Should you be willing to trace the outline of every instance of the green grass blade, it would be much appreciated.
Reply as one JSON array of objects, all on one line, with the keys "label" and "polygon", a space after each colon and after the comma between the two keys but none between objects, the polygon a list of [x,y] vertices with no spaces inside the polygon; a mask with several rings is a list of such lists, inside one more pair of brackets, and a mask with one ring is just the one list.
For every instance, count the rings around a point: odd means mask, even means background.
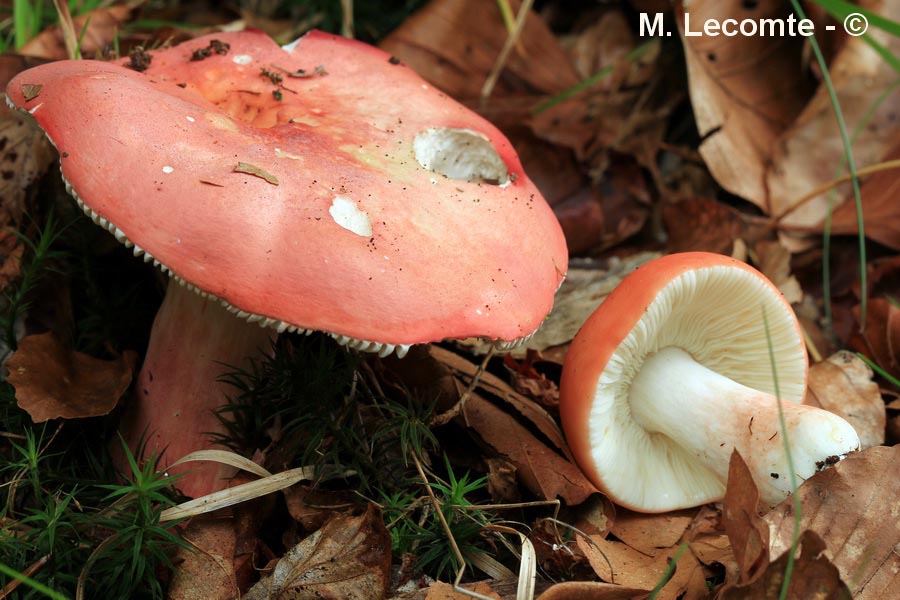
[{"label": "green grass blade", "polygon": [[681,543],[669,562],[665,571],[648,597],[647,600],[655,600],[662,589],[669,581],[674,573],[678,562],[690,544],[686,541]]},{"label": "green grass blade", "polygon": [[[842,110],[825,60],[820,48],[814,36],[807,38],[822,72],[823,81],[828,91],[829,95],[841,135],[846,160],[851,180],[856,208],[858,232],[860,267],[860,285],[861,291],[860,306],[860,322],[864,323],[866,319],[867,307],[867,297],[866,250],[863,214],[859,180],[850,140]],[[805,19],[806,15],[798,0],[791,0],[791,4],[800,19]]]},{"label": "green grass blade", "polygon": [[866,17],[870,25],[878,28],[900,38],[900,24],[892,20],[849,2],[842,0],[813,0],[835,18],[838,20],[842,20],[852,13],[860,13]]},{"label": "green grass blade", "polygon": [[900,380],[899,380],[887,372],[871,359],[862,353],[856,352],[857,356],[867,364],[878,374],[887,380],[896,387],[900,388]]},{"label": "green grass blade", "polygon": [[13,5],[13,17],[14,39],[15,48],[18,50],[31,38],[31,32],[33,27],[34,13],[32,3],[27,0],[14,0]]},{"label": "green grass blade", "polygon": [[25,575],[14,570],[0,562],[0,572],[16,580],[21,581],[24,585],[28,586],[37,591],[54,600],[69,600],[66,596]]},{"label": "green grass blade", "polygon": [[791,546],[788,554],[783,583],[779,595],[779,600],[786,600],[793,569],[796,551],[799,543],[799,536],[801,516],[801,507],[797,492],[798,485],[788,435],[783,409],[776,363],[767,313],[763,304],[762,309],[762,315],[768,350],[779,417],[780,426],[783,433],[784,447],[787,458],[794,510],[794,523]]}]

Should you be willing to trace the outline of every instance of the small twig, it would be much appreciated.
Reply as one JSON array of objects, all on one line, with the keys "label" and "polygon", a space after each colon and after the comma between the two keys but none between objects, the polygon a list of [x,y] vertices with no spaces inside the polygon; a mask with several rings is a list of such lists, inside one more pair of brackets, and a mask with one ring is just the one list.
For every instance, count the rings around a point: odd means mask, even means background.
[{"label": "small twig", "polygon": [[467,401],[477,386],[481,376],[485,371],[490,360],[494,355],[496,351],[496,347],[491,345],[478,369],[466,389],[455,404],[451,408],[444,412],[435,416],[430,423],[430,427],[437,427],[445,424],[460,414],[464,408]]},{"label": "small twig", "polygon": [[414,463],[438,518],[439,519],[447,537],[452,550],[459,563],[459,569],[453,584],[454,591],[479,600],[494,600],[489,597],[461,587],[460,583],[465,571],[466,563],[454,537],[438,500],[422,467],[421,463],[415,453],[412,454]]}]

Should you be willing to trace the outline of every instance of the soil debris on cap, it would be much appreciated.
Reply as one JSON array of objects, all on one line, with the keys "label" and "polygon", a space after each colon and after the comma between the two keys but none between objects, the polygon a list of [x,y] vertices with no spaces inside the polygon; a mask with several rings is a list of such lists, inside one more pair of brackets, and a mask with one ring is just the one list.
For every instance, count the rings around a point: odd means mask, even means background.
[{"label": "soil debris on cap", "polygon": [[149,68],[153,57],[141,46],[136,46],[129,52],[130,61],[125,65],[128,67],[138,72],[142,72]]},{"label": "soil debris on cap", "polygon": [[208,58],[214,54],[226,55],[230,49],[230,44],[221,41],[217,39],[212,39],[206,47],[194,50],[191,55],[190,61],[199,61]]}]

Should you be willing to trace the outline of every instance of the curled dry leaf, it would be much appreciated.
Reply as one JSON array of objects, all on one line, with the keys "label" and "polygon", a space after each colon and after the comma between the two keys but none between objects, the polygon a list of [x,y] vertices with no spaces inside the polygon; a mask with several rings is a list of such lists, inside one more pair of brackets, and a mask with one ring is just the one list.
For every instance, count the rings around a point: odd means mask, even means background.
[{"label": "curled dry leaf", "polygon": [[489,445],[515,465],[520,481],[540,499],[550,500],[561,498],[569,505],[579,504],[592,494],[597,493],[596,489],[584,476],[578,467],[549,447],[508,413],[476,394],[472,394],[462,410],[466,424]]},{"label": "curled dry leaf", "polygon": [[732,546],[732,551],[738,566],[739,577],[735,584],[745,584],[753,581],[765,571],[769,564],[769,529],[767,524],[759,515],[757,511],[760,494],[748,467],[738,452],[734,451],[731,457],[723,507],[723,524]]},{"label": "curled dry leaf", "polygon": [[340,598],[348,600],[382,600],[390,580],[391,554],[391,539],[381,519],[380,513],[371,506],[361,516],[338,516],[290,550],[278,563],[271,575],[265,577],[244,595],[244,600],[295,600],[321,598]]},{"label": "curled dry leaf", "polygon": [[[802,600],[814,598],[818,600],[845,600],[852,597],[848,588],[841,580],[838,570],[830,561],[825,552],[825,543],[815,532],[807,531],[800,536],[800,556],[796,558],[785,598],[792,600]],[[786,553],[771,563],[762,575],[751,583],[743,586],[726,589],[720,596],[722,600],[757,600],[763,598],[778,598],[782,590],[788,558]]]},{"label": "curled dry leaf", "polygon": [[239,595],[234,563],[236,544],[236,537],[233,520],[229,518],[202,517],[191,521],[181,534],[190,547],[180,549],[173,563],[178,565],[173,573],[168,590],[167,600],[231,600]]},{"label": "curled dry leaf", "polygon": [[[704,138],[699,150],[714,177],[728,191],[753,202],[767,212],[773,212],[768,200],[765,181],[768,161],[777,140],[799,114],[811,92],[811,82],[797,75],[801,61],[803,38],[798,36],[766,37],[757,36],[715,37],[702,35],[683,38],[691,99],[700,135]],[[786,18],[791,10],[789,4],[780,0],[765,0],[749,3],[738,0],[702,0],[690,2],[678,2],[675,12],[683,34],[685,15],[689,15],[691,27],[695,31],[709,18],[720,22],[726,18]]]},{"label": "curled dry leaf", "polygon": [[[517,392],[506,382],[489,372],[482,372],[479,381],[479,388],[505,402],[531,423],[535,427],[567,457],[571,457],[559,426],[546,410],[532,400]],[[459,390],[466,389],[479,367],[454,353],[436,346],[431,346],[426,350],[432,359],[438,361],[443,377],[456,378],[455,385],[447,386],[454,390],[453,403],[459,398]]]},{"label": "curled dry leaf", "polygon": [[[893,87],[897,75],[892,66],[867,43],[866,38],[847,36],[828,67],[848,132],[858,132],[853,141],[854,160],[858,167],[871,165],[881,160],[896,142],[896,114],[900,107],[900,88]],[[827,88],[821,83],[815,94],[792,125],[782,136],[771,155],[772,166],[767,174],[770,214],[779,216],[796,200],[847,171],[836,171],[845,163],[845,153],[838,124]],[[827,194],[821,194],[783,219],[785,225],[820,225],[824,220],[828,205]],[[900,4],[892,0],[861,0],[857,4],[892,22],[900,21]],[[867,35],[884,46],[893,55],[900,55],[900,39],[876,27],[870,27]],[[769,41],[774,38],[758,38]]]},{"label": "curled dry leaf", "polygon": [[872,379],[873,373],[871,368],[854,354],[847,351],[839,351],[827,359],[812,366],[809,371],[808,380],[809,393],[804,403],[823,408],[841,416],[853,425],[858,434],[863,449],[884,443],[886,419],[885,405],[877,385]]},{"label": "curled dry leaf", "polygon": [[136,354],[129,351],[116,360],[101,360],[79,352],[67,350],[53,333],[26,336],[20,341],[18,349],[7,362],[9,373],[7,380],[15,389],[18,406],[27,412],[35,423],[57,418],[73,419],[106,415],[113,409],[130,384],[137,358]]},{"label": "curled dry leaf", "polygon": [[[700,134],[706,136],[699,149],[716,180],[727,190],[758,205],[765,213],[776,216],[784,215],[796,200],[844,173],[835,170],[844,163],[844,151],[827,88],[821,83],[813,94],[814,78],[802,76],[804,38],[800,36],[762,36],[714,37],[702,35],[683,38],[688,69],[690,91]],[[828,66],[849,131],[861,130],[853,144],[856,164],[862,166],[880,161],[895,141],[893,120],[900,103],[900,89],[894,89],[881,100],[896,78],[892,68],[861,38],[847,37]],[[790,4],[777,0],[748,3],[740,0],[704,0],[681,3],[676,12],[684,32],[683,7],[690,15],[691,28],[696,32],[707,18],[785,19],[791,11]],[[783,224],[791,226],[820,226],[827,212],[827,196],[822,194],[786,215]],[[888,19],[900,19],[900,4],[886,0],[865,0],[860,5]],[[895,55],[900,51],[900,40],[872,27],[868,33]]]},{"label": "curled dry leaf", "polygon": [[[813,531],[826,542],[827,552],[855,600],[880,600],[896,596],[896,590],[900,589],[900,522],[898,518],[898,499],[900,495],[900,446],[889,447],[879,446],[853,454],[834,466],[819,473],[802,484],[797,493],[801,504],[800,531]],[[794,524],[793,499],[788,498],[764,517],[769,528],[772,555],[779,555],[790,547]]]},{"label": "curled dry leaf", "polygon": [[[73,19],[75,32],[79,36],[79,46],[82,56],[95,56],[100,54],[107,46],[111,45],[118,34],[120,25],[129,19],[132,11],[128,6],[113,6],[90,11],[78,16]],[[63,35],[59,26],[51,26],[27,42],[20,50],[22,54],[56,60],[68,59]]]}]

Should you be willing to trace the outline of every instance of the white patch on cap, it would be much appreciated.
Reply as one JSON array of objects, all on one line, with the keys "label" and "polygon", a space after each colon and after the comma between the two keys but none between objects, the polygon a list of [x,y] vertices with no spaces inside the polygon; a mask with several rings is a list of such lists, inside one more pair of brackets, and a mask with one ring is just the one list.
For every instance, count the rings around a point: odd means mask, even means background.
[{"label": "white patch on cap", "polygon": [[40,108],[43,106],[43,102],[38,104],[32,108],[28,110],[28,113],[32,115]]},{"label": "white patch on cap", "polygon": [[233,56],[233,62],[239,65],[245,65],[250,64],[253,60],[252,56],[243,54]]},{"label": "white patch on cap", "polygon": [[371,221],[367,213],[359,209],[356,203],[350,199],[340,195],[334,197],[332,204],[329,209],[329,213],[338,225],[358,235],[368,238],[372,236],[372,228]]},{"label": "white patch on cap", "polygon": [[162,172],[166,174],[170,174],[174,172],[174,168],[170,166],[167,165],[162,167]]},{"label": "white patch on cap", "polygon": [[508,182],[509,178],[506,166],[496,150],[487,137],[480,133],[468,129],[456,128],[431,128],[416,134],[413,147],[416,159],[424,168],[452,179],[471,181],[480,181],[501,185]]},{"label": "white patch on cap", "polygon": [[195,122],[195,118],[191,116],[186,116],[186,119],[190,122]]},{"label": "white patch on cap", "polygon": [[304,157],[287,152],[275,147],[274,152],[277,158],[286,158],[296,160],[300,160]]}]

